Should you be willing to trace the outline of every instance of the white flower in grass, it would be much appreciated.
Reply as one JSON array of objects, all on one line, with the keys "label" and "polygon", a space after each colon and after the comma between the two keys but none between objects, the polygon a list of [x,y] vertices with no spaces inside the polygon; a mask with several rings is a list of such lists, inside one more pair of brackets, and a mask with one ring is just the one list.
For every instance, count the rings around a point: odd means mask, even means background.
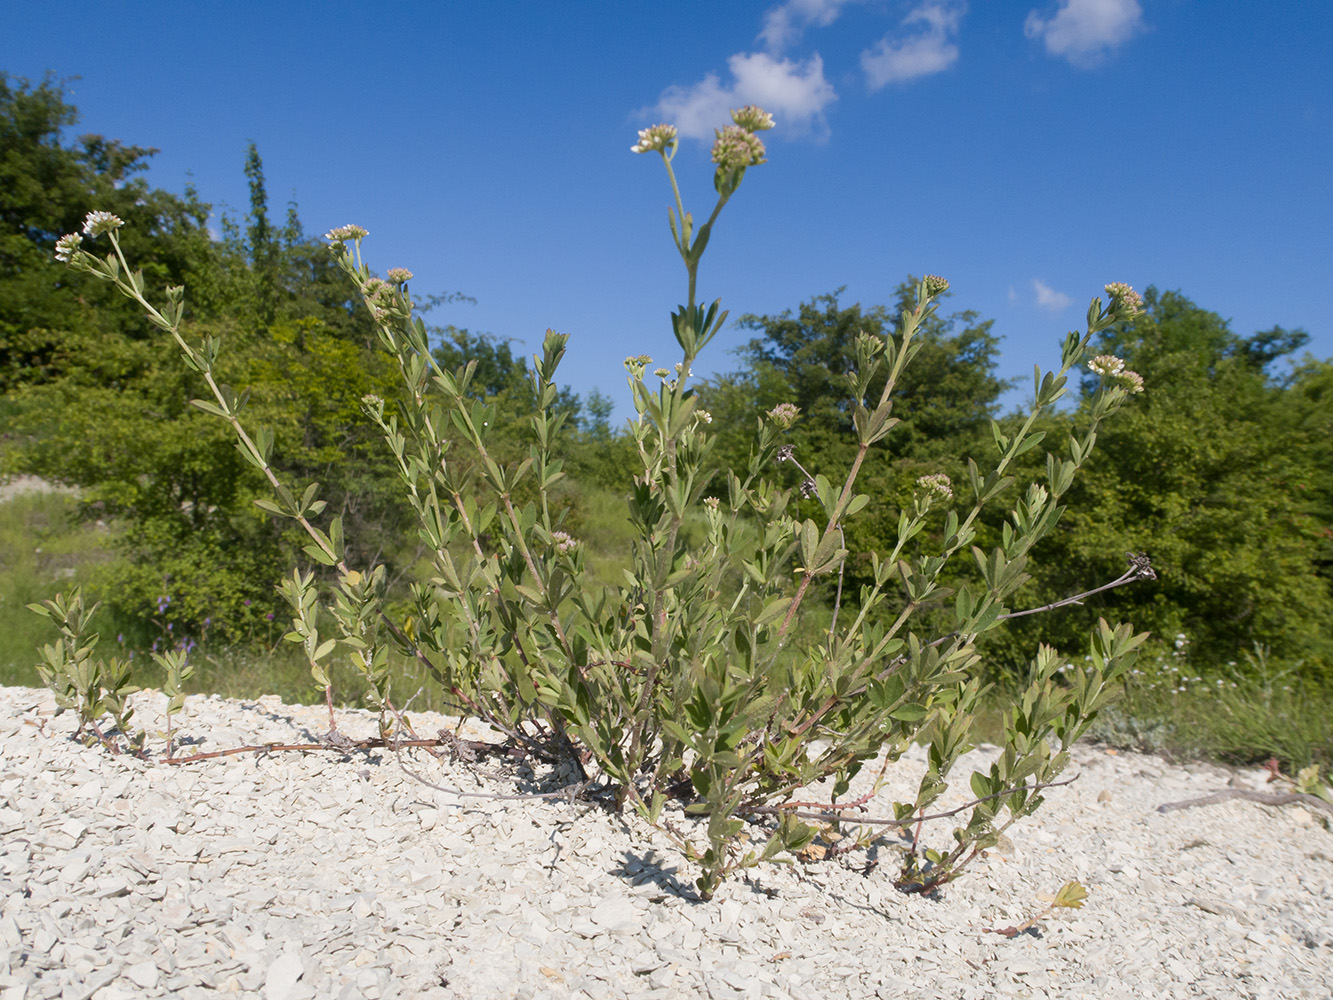
[{"label": "white flower in grass", "polygon": [[80,247],[83,237],[77,233],[71,233],[60,237],[56,244],[55,259],[62,262],[69,263],[77,254],[81,252]]},{"label": "white flower in grass", "polygon": [[341,243],[363,239],[369,235],[367,230],[358,225],[348,224],[331,230],[325,234],[325,238],[334,243]]},{"label": "white flower in grass", "polygon": [[1120,374],[1124,369],[1124,361],[1115,356],[1111,355],[1099,355],[1088,362],[1089,369],[1095,373],[1104,377],[1114,377]]},{"label": "white flower in grass", "polygon": [[945,500],[950,500],[953,496],[951,480],[946,474],[938,473],[920,476],[916,481],[917,485]]},{"label": "white flower in grass", "polygon": [[87,214],[83,229],[84,233],[92,236],[96,236],[111,232],[119,228],[124,224],[122,220],[114,214],[103,211],[94,211]]},{"label": "white flower in grass", "polygon": [[663,151],[674,145],[677,140],[677,130],[674,126],[666,124],[658,124],[638,132],[639,140],[637,144],[631,147],[632,152],[641,153],[656,151]]}]

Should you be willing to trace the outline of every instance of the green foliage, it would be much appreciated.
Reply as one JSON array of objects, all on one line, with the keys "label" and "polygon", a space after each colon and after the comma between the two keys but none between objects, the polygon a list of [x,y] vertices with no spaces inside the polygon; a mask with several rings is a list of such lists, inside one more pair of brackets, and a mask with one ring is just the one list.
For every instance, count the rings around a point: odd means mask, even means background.
[{"label": "green foliage", "polygon": [[[1144,314],[1104,332],[1092,350],[1121,356],[1148,386],[1138,404],[1098,437],[1105,450],[1072,490],[1064,530],[1044,543],[1032,585],[1021,594],[1027,604],[1038,605],[1081,589],[1084,583],[1112,574],[1126,551],[1148,551],[1160,579],[1153,588],[1129,588],[1094,597],[1089,604],[1101,614],[1130,617],[1168,640],[1184,632],[1196,661],[1212,671],[1262,642],[1279,658],[1305,660],[1304,672],[1312,678],[1333,679],[1333,591],[1328,570],[1333,520],[1333,415],[1326,393],[1333,380],[1329,364],[1309,360],[1286,379],[1275,379],[1264,367],[1304,343],[1304,334],[1275,330],[1240,339],[1222,319],[1175,293],[1147,290]],[[1068,641],[1079,628],[1073,615],[1015,627],[1017,643],[1031,642],[1038,628],[1057,642]],[[1095,385],[1085,379],[1082,407],[1068,418],[1077,425],[1086,419]]]},{"label": "green foliage", "polygon": [[0,191],[0,312],[0,382],[13,436],[6,467],[81,487],[85,516],[117,524],[116,543],[127,558],[105,565],[94,582],[118,618],[142,617],[161,595],[172,596],[176,625],[197,632],[207,627],[230,641],[253,633],[280,608],[274,588],[298,547],[254,509],[252,500],[266,489],[261,475],[229,448],[227,430],[185,404],[204,387],[176,351],[163,349],[164,332],[145,321],[106,285],[59,264],[51,255],[60,234],[77,231],[93,203],[136,223],[125,239],[154,287],[191,281],[191,317],[208,336],[227,336],[230,348],[218,376],[249,387],[251,406],[274,431],[276,459],[296,477],[318,479],[356,532],[358,558],[414,562],[405,519],[411,514],[385,485],[393,475],[379,448],[366,447],[376,435],[359,410],[361,394],[390,391],[394,374],[376,350],[370,317],[351,309],[356,292],[322,246],[304,239],[293,205],[282,230],[269,222],[262,163],[252,144],[245,164],[252,200],[245,234],[224,218],[224,240],[215,243],[204,228],[209,208],[190,193],[184,200],[151,188],[138,176],[152,151],[87,136],[72,148],[61,144],[61,130],[77,117],[51,80],[37,87],[0,78],[0,131],[6,138],[0,172],[16,181]]},{"label": "green foliage", "polygon": [[[86,230],[109,239],[112,253],[98,259],[67,238],[61,246],[72,268],[112,284],[173,339],[187,368],[200,374],[212,397],[193,404],[231,427],[242,458],[265,478],[273,493],[256,505],[300,526],[310,558],[337,571],[337,587],[325,608],[337,633],[321,632],[314,574],[295,572],[284,591],[315,682],[330,687],[325,661],[350,655],[380,709],[397,719],[388,665],[391,644],[419,660],[463,705],[534,750],[551,755],[586,786],[589,760],[621,805],[664,828],[702,871],[696,883],[705,899],[734,871],[807,846],[815,831],[781,808],[799,788],[832,777],[835,806],[864,762],[884,753],[894,762],[916,738],[928,741],[930,763],[914,801],[893,805],[900,822],[919,816],[944,793],[953,763],[968,750],[978,697],[976,640],[999,624],[1007,601],[1025,581],[1029,553],[1062,514],[1060,500],[1091,453],[1097,427],[1130,395],[1123,379],[1105,378],[1089,408],[1090,427],[1067,441],[1068,458],[1047,454],[1045,485],[1034,483],[1016,500],[999,544],[986,552],[972,544],[979,516],[1013,486],[1010,467],[1041,440],[1031,427],[1066,391],[1066,376],[1094,335],[1134,312],[1138,298],[1124,286],[1107,286],[1111,301],[1092,300],[1087,335],[1066,338],[1061,369],[1037,380],[1034,410],[1012,435],[995,434],[1002,455],[990,468],[966,465],[967,500],[956,507],[947,475],[922,476],[911,502],[900,511],[892,550],[875,556],[854,617],[824,634],[793,627],[815,581],[840,574],[847,559],[843,528],[869,501],[855,490],[868,453],[896,429],[895,394],[910,363],[935,345],[933,312],[948,283],[932,275],[918,282],[891,333],[859,333],[850,346],[854,363],[841,382],[854,443],[845,473],[812,475],[802,488],[816,506],[809,517],[795,507],[795,494],[767,478],[799,413],[789,402],[769,411],[743,468],[716,469],[709,416],[688,384],[692,366],[727,314],[696,302],[697,266],[719,212],[765,152],[755,133],[772,125],[766,114],[747,107],[715,145],[717,205],[698,229],[677,196],[671,229],[688,275],[688,299],[670,317],[683,360],[645,379],[646,358],[626,359],[637,416],[629,431],[637,457],[628,510],[633,539],[630,563],[612,586],[585,585],[585,545],[568,531],[557,488],[566,475],[556,451],[572,420],[554,378],[568,339],[549,330],[528,379],[526,449],[508,457],[512,432],[497,425],[502,403],[520,394],[506,350],[494,349],[486,386],[477,357],[449,371],[433,353],[400,271],[378,279],[360,259],[365,231],[352,225],[330,233],[336,260],[360,291],[402,382],[396,404],[369,392],[361,405],[383,434],[432,562],[432,579],[414,587],[412,615],[399,623],[390,614],[383,565],[351,569],[342,515],[317,526],[328,506],[317,483],[294,489],[276,471],[273,428],[242,424],[247,399],[220,382],[220,342],[211,335],[190,343],[180,333],[185,291],[169,286],[162,306],[150,303],[145,282],[123,255],[115,216],[90,214]],[[1032,812],[1068,760],[1068,749],[1105,705],[1144,637],[1102,621],[1094,634],[1087,667],[1069,684],[1055,684],[1060,656],[1044,646],[1030,665],[1027,688],[1004,718],[1005,751],[988,772],[972,774],[973,812],[951,848],[912,854],[899,883],[923,892],[951,879],[1010,823]],[[940,581],[951,557],[970,548],[980,580],[951,594]],[[640,150],[660,152],[675,191],[675,132],[661,127],[641,134]],[[744,817],[776,811],[780,816],[770,840],[756,851],[743,846]],[[936,554],[914,558],[905,550],[937,508],[945,515]],[[948,599],[952,628],[932,635],[910,627],[917,611]],[[702,835],[680,832],[663,812],[670,797],[686,795],[685,813],[701,818]],[[890,625],[875,611],[893,596],[897,610]]]},{"label": "green foliage", "polygon": [[74,366],[94,367],[107,340],[139,340],[149,332],[139,315],[106,288],[57,264],[52,255],[58,237],[75,230],[94,207],[113,212],[134,226],[126,244],[155,286],[190,282],[201,314],[209,316],[218,304],[213,296],[216,255],[205,226],[210,208],[189,188],[183,198],[150,187],[140,175],[155,151],[88,133],[72,144],[63,143],[62,132],[78,120],[77,111],[64,100],[63,86],[48,78],[38,85],[0,73],[0,393],[62,377]]},{"label": "green foliage", "polygon": [[[54,599],[28,606],[31,610],[52,620],[61,633],[60,642],[42,647],[42,661],[36,666],[44,684],[54,692],[59,711],[73,709],[78,713],[80,722],[76,735],[86,743],[99,742],[115,753],[123,747],[133,752],[143,751],[144,734],[130,729],[133,711],[127,704],[128,696],[139,689],[130,684],[129,661],[94,659],[92,654],[99,640],[98,634],[86,631],[97,605],[85,611],[80,590],[75,588],[67,600],[58,593]],[[104,733],[98,724],[104,715],[110,715],[115,731]]]},{"label": "green foliage", "polygon": [[1257,764],[1272,758],[1294,772],[1313,765],[1333,768],[1333,734],[1327,722],[1333,715],[1333,685],[1303,676],[1303,661],[1281,661],[1260,645],[1237,661],[1217,668],[1194,664],[1188,642],[1178,638],[1173,653],[1150,659],[1127,676],[1125,697],[1097,720],[1091,732],[1098,739],[1117,746],[1181,758],[1207,757],[1235,764]]}]

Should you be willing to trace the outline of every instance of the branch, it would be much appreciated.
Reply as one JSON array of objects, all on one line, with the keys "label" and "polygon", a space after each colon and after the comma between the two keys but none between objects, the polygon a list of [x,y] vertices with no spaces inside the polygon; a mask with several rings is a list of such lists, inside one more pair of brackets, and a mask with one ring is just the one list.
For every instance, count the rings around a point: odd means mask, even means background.
[{"label": "branch", "polygon": [[984,802],[1022,791],[1034,792],[1047,788],[1070,784],[1080,776],[1076,775],[1062,781],[1015,786],[987,796],[971,800],[951,810],[911,817],[902,820],[882,818],[851,816],[844,815],[839,807],[834,806],[830,810],[814,812],[791,808],[787,806],[756,807],[740,811],[748,815],[768,815],[790,814],[800,818],[839,822],[848,821],[863,825],[893,826],[903,828],[922,822],[951,817]]},{"label": "branch", "polygon": [[1299,792],[1277,793],[1267,793],[1238,788],[1230,788],[1203,797],[1166,803],[1158,807],[1157,811],[1161,813],[1217,803],[1234,799],[1244,799],[1270,805],[1282,805],[1296,802],[1317,807],[1333,814],[1333,805],[1314,795]]}]

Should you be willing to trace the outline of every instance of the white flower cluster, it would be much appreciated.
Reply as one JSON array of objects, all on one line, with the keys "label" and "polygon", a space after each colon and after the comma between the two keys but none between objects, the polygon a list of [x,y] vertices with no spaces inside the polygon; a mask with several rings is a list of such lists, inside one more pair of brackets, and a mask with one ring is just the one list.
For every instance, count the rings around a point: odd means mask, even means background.
[{"label": "white flower cluster", "polygon": [[563,553],[570,551],[579,544],[577,540],[564,531],[557,530],[552,532],[551,536],[558,552]]},{"label": "white flower cluster", "polygon": [[1144,383],[1142,378],[1138,373],[1125,369],[1124,361],[1113,355],[1099,355],[1088,362],[1088,368],[1096,374],[1113,380],[1130,394],[1142,392]]},{"label": "white flower cluster", "polygon": [[799,408],[791,403],[780,403],[768,412],[767,416],[779,427],[785,430],[790,428],[795,422],[800,412]]},{"label": "white flower cluster", "polygon": [[357,225],[346,225],[330,230],[324,238],[335,244],[363,239],[369,235],[367,230]]},{"label": "white flower cluster", "polygon": [[922,476],[916,480],[917,485],[945,500],[952,499],[953,495],[952,486],[950,477],[943,473],[936,473]]},{"label": "white flower cluster", "polygon": [[757,106],[753,105],[748,105],[739,109],[732,109],[731,116],[734,124],[749,132],[756,132],[772,129],[775,125],[773,116]]},{"label": "white flower cluster", "polygon": [[407,268],[396,267],[388,269],[387,277],[390,282],[396,285],[400,285],[410,281],[413,277],[413,273]]},{"label": "white flower cluster", "polygon": [[114,214],[103,211],[92,211],[86,217],[83,232],[91,236],[96,236],[111,232],[119,228],[124,224],[122,220]]},{"label": "white flower cluster", "polygon": [[1112,307],[1120,318],[1129,318],[1141,311],[1143,303],[1142,296],[1129,285],[1122,282],[1112,282],[1104,286],[1106,292],[1111,299]]},{"label": "white flower cluster", "polygon": [[1124,361],[1112,355],[1099,355],[1088,362],[1089,369],[1095,373],[1104,377],[1114,377],[1124,370]]},{"label": "white flower cluster", "polygon": [[63,236],[58,239],[56,246],[55,259],[60,262],[69,263],[80,251],[80,245],[83,239],[77,232]]},{"label": "white flower cluster", "polygon": [[766,162],[766,152],[763,142],[753,133],[738,125],[730,125],[721,130],[715,130],[716,137],[712,150],[712,161],[717,164],[720,170],[726,171],[743,169]]},{"label": "white flower cluster", "polygon": [[658,124],[638,132],[639,140],[637,144],[631,147],[632,152],[641,153],[665,150],[677,142],[677,130],[674,126],[666,124]]}]

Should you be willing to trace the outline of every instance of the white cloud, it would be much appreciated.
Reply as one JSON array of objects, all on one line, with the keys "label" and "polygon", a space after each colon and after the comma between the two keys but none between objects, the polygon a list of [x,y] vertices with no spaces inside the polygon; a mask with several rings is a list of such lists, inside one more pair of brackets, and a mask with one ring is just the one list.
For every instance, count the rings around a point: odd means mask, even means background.
[{"label": "white cloud", "polygon": [[1050,287],[1038,279],[1033,279],[1032,285],[1034,289],[1037,306],[1052,312],[1058,312],[1068,307],[1072,302],[1071,297]]},{"label": "white cloud", "polygon": [[688,87],[674,86],[663,92],[654,110],[662,119],[675,125],[682,136],[710,140],[714,129],[730,123],[729,109],[755,103],[773,115],[779,127],[796,131],[827,132],[822,111],[838,97],[832,85],[824,78],[822,58],[817,54],[804,61],[782,60],[765,53],[739,53],[729,57],[728,64],[733,80],[724,85],[718,75],[710,73],[700,82]]},{"label": "white cloud", "polygon": [[1142,11],[1138,0],[1059,0],[1059,8],[1052,17],[1045,18],[1036,10],[1029,11],[1023,30],[1029,39],[1042,39],[1048,54],[1065,58],[1075,66],[1093,65],[1108,51],[1117,47],[1143,29]]},{"label": "white cloud", "polygon": [[765,12],[763,29],[759,37],[763,41],[770,52],[779,53],[798,40],[807,26],[825,27],[833,23],[847,4],[858,0],[785,0],[787,1]]},{"label": "white cloud", "polygon": [[943,71],[953,65],[958,59],[959,51],[951,36],[956,34],[965,10],[965,4],[941,0],[928,0],[912,9],[902,22],[902,28],[917,29],[901,39],[888,34],[874,46],[861,54],[861,64],[871,90],[877,90],[889,83],[904,81]]}]

